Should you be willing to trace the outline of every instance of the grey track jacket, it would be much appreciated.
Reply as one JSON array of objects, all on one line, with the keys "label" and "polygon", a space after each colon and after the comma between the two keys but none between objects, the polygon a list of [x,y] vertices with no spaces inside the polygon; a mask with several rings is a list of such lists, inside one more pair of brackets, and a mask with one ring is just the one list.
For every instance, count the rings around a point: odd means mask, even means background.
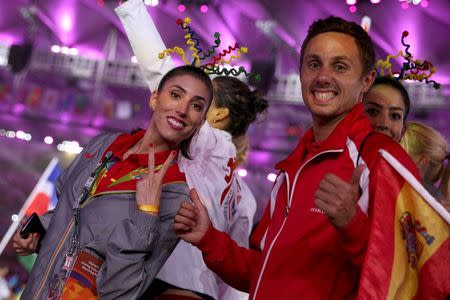
[{"label": "grey track jacket", "polygon": [[[178,241],[172,227],[173,220],[182,201],[190,201],[187,184],[179,182],[163,185],[159,217],[146,214],[136,210],[135,192],[115,194],[101,195],[89,199],[80,211],[80,234],[79,241],[80,249],[102,258],[104,261],[97,276],[97,288],[100,299],[136,299],[145,291],[175,247]],[[62,269],[74,229],[73,204],[82,192],[84,184],[96,167],[104,152],[118,135],[104,134],[91,141],[57,180],[58,204],[54,211],[44,216],[51,220],[27,285],[22,295],[22,299],[46,299],[50,279]]]}]

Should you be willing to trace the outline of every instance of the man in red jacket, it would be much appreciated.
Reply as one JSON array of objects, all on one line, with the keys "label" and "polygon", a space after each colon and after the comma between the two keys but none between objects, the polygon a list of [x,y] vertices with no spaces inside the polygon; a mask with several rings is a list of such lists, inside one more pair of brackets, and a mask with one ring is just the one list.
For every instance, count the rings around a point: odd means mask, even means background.
[{"label": "man in red jacket", "polygon": [[372,130],[361,103],[363,94],[369,89],[375,79],[373,43],[366,32],[357,24],[334,16],[314,22],[311,26],[301,48],[300,67],[300,77],[304,101],[312,115],[312,128],[303,136],[295,150],[275,167],[280,171],[272,191],[270,202],[260,223],[251,237],[252,250],[241,248],[224,233],[214,229],[203,206],[193,190],[191,194],[195,205],[183,203],[175,219],[174,228],[181,238],[195,245],[202,251],[206,264],[226,282],[236,288],[249,292],[251,299],[353,299],[357,296],[360,274],[366,251],[371,219],[371,205],[375,200],[373,190],[387,188],[378,184],[381,176],[379,169],[380,156],[378,151],[381,147],[392,154],[418,177],[413,163],[405,152],[389,137],[378,133],[369,134]]}]

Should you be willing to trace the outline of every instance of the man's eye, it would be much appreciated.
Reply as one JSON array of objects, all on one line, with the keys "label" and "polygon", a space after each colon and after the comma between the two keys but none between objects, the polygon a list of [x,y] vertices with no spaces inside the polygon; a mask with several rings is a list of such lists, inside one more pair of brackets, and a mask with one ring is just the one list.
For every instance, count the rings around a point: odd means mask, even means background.
[{"label": "man's eye", "polygon": [[392,113],[391,118],[394,120],[402,120],[402,115],[397,113],[393,114]]},{"label": "man's eye", "polygon": [[319,63],[315,61],[312,61],[308,63],[309,68],[314,69],[316,69],[320,67],[320,64]]},{"label": "man's eye", "polygon": [[335,67],[336,70],[339,71],[345,71],[347,69],[345,65],[341,64],[337,64]]}]

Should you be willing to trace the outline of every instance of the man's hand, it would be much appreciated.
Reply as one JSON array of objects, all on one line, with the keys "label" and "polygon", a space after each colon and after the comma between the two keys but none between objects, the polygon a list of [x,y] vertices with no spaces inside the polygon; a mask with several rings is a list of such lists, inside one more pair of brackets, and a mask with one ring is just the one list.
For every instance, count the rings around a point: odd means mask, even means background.
[{"label": "man's hand", "polygon": [[207,210],[204,206],[200,200],[198,195],[194,188],[190,192],[190,194],[193,204],[188,202],[183,202],[180,206],[178,213],[175,217],[175,220],[173,225],[175,233],[182,239],[185,241],[195,245],[201,240],[207,231],[211,223]]},{"label": "man's hand", "polygon": [[320,184],[318,189],[315,193],[316,198],[315,203],[319,209],[323,210],[329,221],[336,227],[341,228],[349,224],[353,217],[355,216],[357,208],[357,203],[359,196],[359,181],[362,173],[365,168],[365,165],[359,165],[354,171],[350,180],[350,182],[346,182],[334,174],[327,174]]},{"label": "man's hand", "polygon": [[[21,256],[24,256],[29,255],[35,253],[39,242],[40,235],[37,233],[30,233],[26,239],[22,238],[20,235],[20,229],[18,229],[15,234],[13,238],[13,246],[15,249],[17,254]],[[26,219],[22,219],[22,220],[19,227],[20,228],[25,225],[27,220]]]}]

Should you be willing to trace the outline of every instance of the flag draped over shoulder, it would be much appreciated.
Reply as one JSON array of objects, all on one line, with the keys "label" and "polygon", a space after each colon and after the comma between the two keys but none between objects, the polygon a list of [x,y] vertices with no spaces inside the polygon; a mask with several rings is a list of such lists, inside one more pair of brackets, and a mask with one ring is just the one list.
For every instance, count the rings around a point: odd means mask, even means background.
[{"label": "flag draped over shoulder", "polygon": [[450,215],[423,187],[405,167],[386,151],[380,150],[382,156],[381,165],[372,175],[377,177],[377,181],[382,188],[371,191],[374,201],[372,209],[372,225],[365,262],[362,271],[358,299],[445,299],[450,292]]}]

